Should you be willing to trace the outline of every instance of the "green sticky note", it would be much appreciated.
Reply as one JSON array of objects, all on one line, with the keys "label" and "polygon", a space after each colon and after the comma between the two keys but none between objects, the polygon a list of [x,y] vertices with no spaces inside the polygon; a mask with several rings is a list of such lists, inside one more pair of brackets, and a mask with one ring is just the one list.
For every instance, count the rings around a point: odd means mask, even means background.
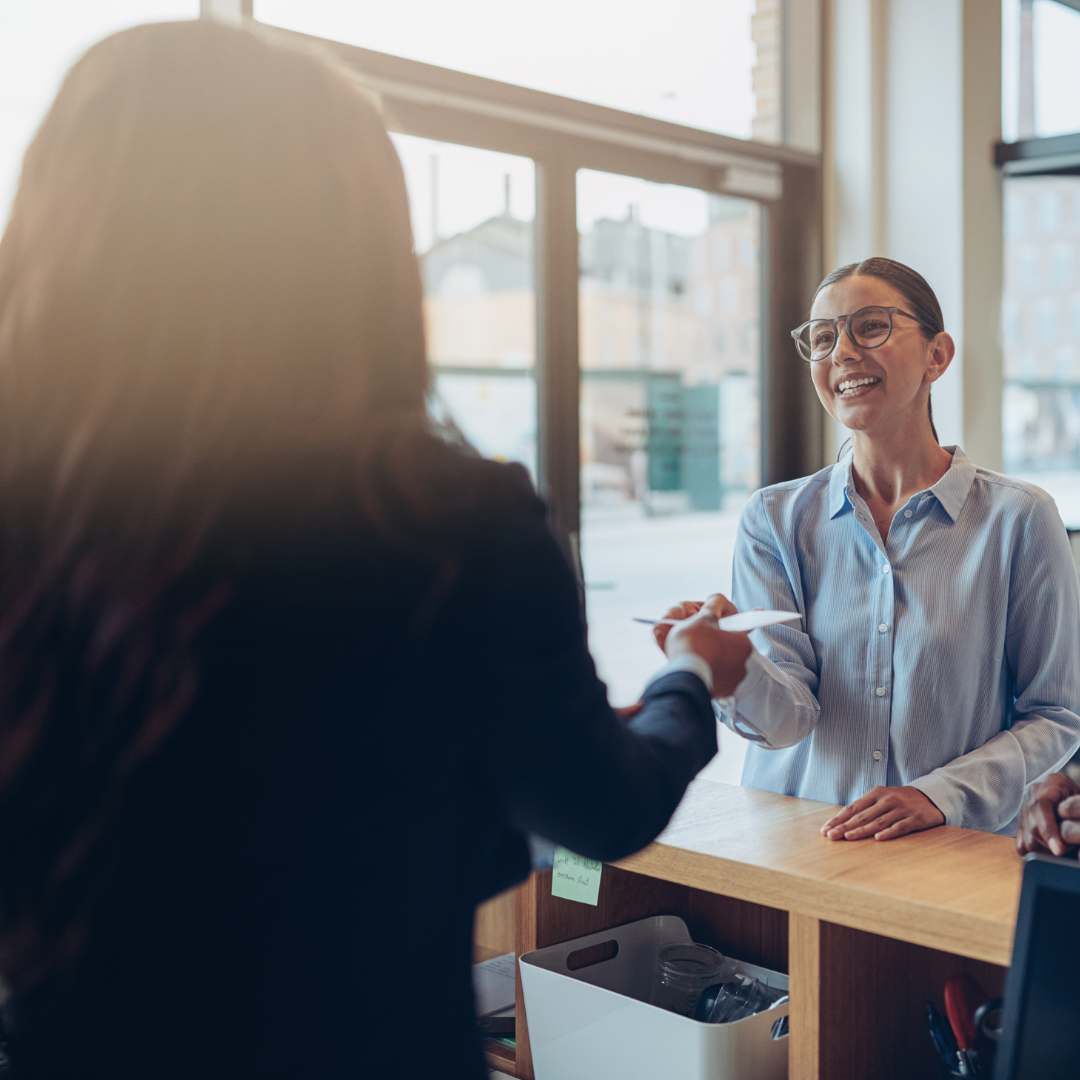
[{"label": "green sticky note", "polygon": [[598,904],[598,900],[602,868],[602,862],[585,858],[560,847],[555,850],[552,879],[552,895],[570,900],[595,906]]}]

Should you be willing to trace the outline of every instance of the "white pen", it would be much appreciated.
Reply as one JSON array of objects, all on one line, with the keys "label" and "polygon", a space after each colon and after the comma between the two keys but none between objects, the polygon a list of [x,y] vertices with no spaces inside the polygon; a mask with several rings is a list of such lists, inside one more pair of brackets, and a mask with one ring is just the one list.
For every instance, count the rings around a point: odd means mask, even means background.
[{"label": "white pen", "polygon": [[[738,613],[717,620],[719,628],[729,632],[746,632],[785,622],[801,619],[802,615],[797,612],[755,609],[751,611]],[[683,620],[667,619],[656,620],[637,617],[633,617],[633,621],[648,625],[674,624]]]}]

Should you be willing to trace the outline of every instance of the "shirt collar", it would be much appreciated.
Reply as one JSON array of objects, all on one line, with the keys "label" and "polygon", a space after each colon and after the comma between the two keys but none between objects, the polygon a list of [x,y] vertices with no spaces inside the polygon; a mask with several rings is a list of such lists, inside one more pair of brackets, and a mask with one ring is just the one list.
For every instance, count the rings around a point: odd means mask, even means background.
[{"label": "shirt collar", "polygon": [[935,497],[954,523],[966,501],[976,474],[976,468],[959,446],[943,447],[952,453],[953,460],[951,466],[938,482],[929,489],[929,493]]},{"label": "shirt collar", "polygon": [[[976,468],[959,446],[947,446],[943,448],[952,453],[952,462],[949,469],[927,492],[935,497],[952,521],[956,520],[965,503],[975,476]],[[829,482],[829,517],[834,518],[848,506],[854,507],[849,491],[855,490],[851,475],[852,455],[850,453],[832,469]]]},{"label": "shirt collar", "polygon": [[853,482],[851,476],[852,454],[850,451],[845,458],[832,468],[829,483],[829,509],[830,517],[834,518],[848,506],[855,506],[848,495],[848,491],[853,489]]}]

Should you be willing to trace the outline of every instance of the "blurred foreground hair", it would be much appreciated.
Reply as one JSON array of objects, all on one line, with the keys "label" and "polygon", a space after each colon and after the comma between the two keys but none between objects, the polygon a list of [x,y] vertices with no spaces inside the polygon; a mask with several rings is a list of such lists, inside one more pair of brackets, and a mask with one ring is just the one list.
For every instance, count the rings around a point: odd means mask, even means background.
[{"label": "blurred foreground hair", "polygon": [[29,151],[0,254],[0,971],[16,993],[56,976],[78,955],[107,884],[111,836],[134,778],[186,714],[198,689],[197,636],[230,595],[229,578],[192,572],[224,516],[302,513],[326,471],[355,478],[356,504],[377,529],[423,518],[448,485],[436,476],[441,458],[424,416],[429,377],[423,341],[420,283],[400,162],[376,111],[347,75],[313,55],[277,46],[249,32],[203,21],[137,27],[99,42],[73,67]]}]

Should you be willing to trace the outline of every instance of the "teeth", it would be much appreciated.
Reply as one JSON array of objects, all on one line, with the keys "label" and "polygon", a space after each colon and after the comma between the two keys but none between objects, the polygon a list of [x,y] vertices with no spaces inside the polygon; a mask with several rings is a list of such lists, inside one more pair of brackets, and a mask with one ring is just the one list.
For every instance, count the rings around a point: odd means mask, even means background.
[{"label": "teeth", "polygon": [[839,383],[837,389],[842,393],[859,388],[866,385],[871,385],[881,381],[875,377],[864,377],[866,378],[850,379]]}]

